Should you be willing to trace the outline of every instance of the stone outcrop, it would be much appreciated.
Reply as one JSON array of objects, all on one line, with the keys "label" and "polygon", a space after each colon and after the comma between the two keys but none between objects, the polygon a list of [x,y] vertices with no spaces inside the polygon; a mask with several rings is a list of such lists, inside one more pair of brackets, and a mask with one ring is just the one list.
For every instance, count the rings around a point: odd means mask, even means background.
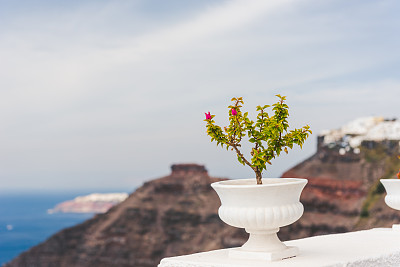
[{"label": "stone outcrop", "polygon": [[303,162],[285,172],[281,177],[292,177],[307,178],[309,182],[302,193],[301,200],[305,208],[305,212],[301,219],[291,226],[283,228],[280,233],[282,237],[291,239],[316,235],[345,232],[378,227],[390,227],[395,223],[399,223],[400,213],[387,206],[384,202],[385,191],[379,181],[382,178],[395,178],[395,173],[399,170],[400,162],[397,158],[399,151],[399,142],[363,142],[358,153],[351,153],[339,154],[340,147],[326,147],[319,144],[317,153]]},{"label": "stone outcrop", "polygon": [[243,230],[227,226],[219,218],[217,212],[220,202],[210,183],[221,180],[209,176],[204,166],[192,164],[179,164],[172,166],[172,173],[168,176],[148,182],[134,192],[123,202],[113,207],[106,213],[97,215],[93,218],[79,225],[64,230],[54,235],[44,242],[23,253],[5,266],[66,267],[92,266],[101,267],[118,266],[155,267],[163,257],[192,253],[227,247],[237,246],[243,243],[247,236]]},{"label": "stone outcrop", "polygon": [[[81,224],[64,230],[54,235],[44,242],[17,257],[6,266],[64,267],[69,266],[132,266],[141,267],[156,266],[161,258],[242,245],[248,237],[243,229],[236,229],[226,225],[219,218],[217,212],[220,202],[210,183],[221,180],[209,176],[204,166],[193,164],[172,165],[172,173],[165,177],[148,182],[134,192],[123,202],[113,207],[106,214],[100,214]],[[387,227],[400,222],[400,212],[391,209],[384,204],[384,190],[379,181],[380,178],[393,178],[400,167],[400,162],[396,157],[400,150],[398,140],[383,141],[363,140],[360,147],[351,147],[345,139],[336,139],[332,142],[325,142],[322,135],[319,140],[316,154],[284,173],[282,177],[300,177],[310,180],[302,193],[301,200],[305,207],[305,212],[301,219],[292,225],[282,228],[279,234],[282,240],[294,239],[323,234],[337,233],[377,227]]]}]

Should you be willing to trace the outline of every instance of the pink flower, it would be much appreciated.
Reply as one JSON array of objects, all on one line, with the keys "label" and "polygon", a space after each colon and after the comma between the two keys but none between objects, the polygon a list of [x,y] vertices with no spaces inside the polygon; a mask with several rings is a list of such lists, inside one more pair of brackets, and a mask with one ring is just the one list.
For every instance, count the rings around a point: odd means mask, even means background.
[{"label": "pink flower", "polygon": [[231,109],[231,113],[233,116],[237,115],[237,111],[235,109]]},{"label": "pink flower", "polygon": [[206,118],[206,120],[211,120],[212,118],[211,114],[210,113],[210,112],[206,113],[205,112]]}]

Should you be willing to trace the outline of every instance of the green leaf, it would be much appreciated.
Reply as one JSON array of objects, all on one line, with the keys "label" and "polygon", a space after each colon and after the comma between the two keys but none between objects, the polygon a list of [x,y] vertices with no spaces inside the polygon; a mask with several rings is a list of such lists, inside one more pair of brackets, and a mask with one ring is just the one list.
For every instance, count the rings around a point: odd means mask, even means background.
[{"label": "green leaf", "polygon": [[[266,164],[271,164],[271,160],[280,155],[282,151],[288,154],[288,148],[292,149],[294,144],[298,145],[302,148],[304,142],[312,132],[308,125],[289,131],[289,124],[287,120],[289,116],[288,105],[285,103],[286,97],[278,94],[279,101],[271,105],[256,106],[258,113],[255,121],[248,119],[248,112],[242,112],[241,108],[244,103],[242,97],[234,98],[231,99],[232,103],[228,107],[228,112],[229,125],[223,128],[215,124],[214,119],[206,120],[207,135],[211,136],[211,142],[217,141],[217,145],[225,146],[227,150],[232,150],[241,148],[241,142],[246,138],[250,143],[255,144],[251,152],[251,158],[245,162],[241,155],[237,151],[237,156],[239,163],[255,168],[261,171],[266,169]],[[265,110],[271,108],[273,112],[271,117]],[[231,109],[236,109],[237,115],[231,115]],[[212,114],[212,119],[216,116]]]}]

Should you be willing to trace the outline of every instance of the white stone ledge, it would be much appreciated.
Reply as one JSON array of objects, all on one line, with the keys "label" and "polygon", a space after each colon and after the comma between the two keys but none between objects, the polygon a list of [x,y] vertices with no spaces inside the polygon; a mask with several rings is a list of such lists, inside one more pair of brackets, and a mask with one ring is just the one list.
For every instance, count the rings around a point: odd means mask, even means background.
[{"label": "white stone ledge", "polygon": [[296,257],[277,261],[270,262],[257,260],[246,260],[232,259],[227,256],[230,249],[225,249],[199,253],[183,256],[164,258],[158,266],[161,267],[259,267],[323,267],[369,267],[373,266],[386,267],[400,267],[400,230],[394,230],[387,228],[377,228],[369,230],[339,234],[319,236],[284,242],[287,246],[297,246],[300,250],[300,255]]}]

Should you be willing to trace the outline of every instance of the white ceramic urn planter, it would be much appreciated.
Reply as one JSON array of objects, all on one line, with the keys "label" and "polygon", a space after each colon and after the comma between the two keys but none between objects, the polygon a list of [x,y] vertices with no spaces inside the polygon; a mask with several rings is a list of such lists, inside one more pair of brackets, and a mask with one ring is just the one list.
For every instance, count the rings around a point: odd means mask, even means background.
[{"label": "white ceramic urn planter", "polygon": [[276,260],[292,257],[298,255],[299,251],[297,247],[288,247],[280,241],[277,235],[279,228],[293,223],[301,217],[304,211],[304,207],[300,202],[300,196],[303,189],[307,183],[307,179],[293,178],[265,178],[262,185],[256,185],[256,179],[248,179],[230,180],[213,183],[212,186],[217,193],[221,201],[221,205],[219,209],[219,215],[222,221],[234,227],[243,228],[250,234],[249,239],[242,247],[230,250],[229,256],[234,258]]},{"label": "white ceramic urn planter", "polygon": [[[400,210],[400,179],[382,179],[380,180],[384,187],[387,193],[386,198],[385,196],[385,201],[388,206],[396,210]],[[394,224],[392,228],[396,230],[400,231],[400,224]]]}]

